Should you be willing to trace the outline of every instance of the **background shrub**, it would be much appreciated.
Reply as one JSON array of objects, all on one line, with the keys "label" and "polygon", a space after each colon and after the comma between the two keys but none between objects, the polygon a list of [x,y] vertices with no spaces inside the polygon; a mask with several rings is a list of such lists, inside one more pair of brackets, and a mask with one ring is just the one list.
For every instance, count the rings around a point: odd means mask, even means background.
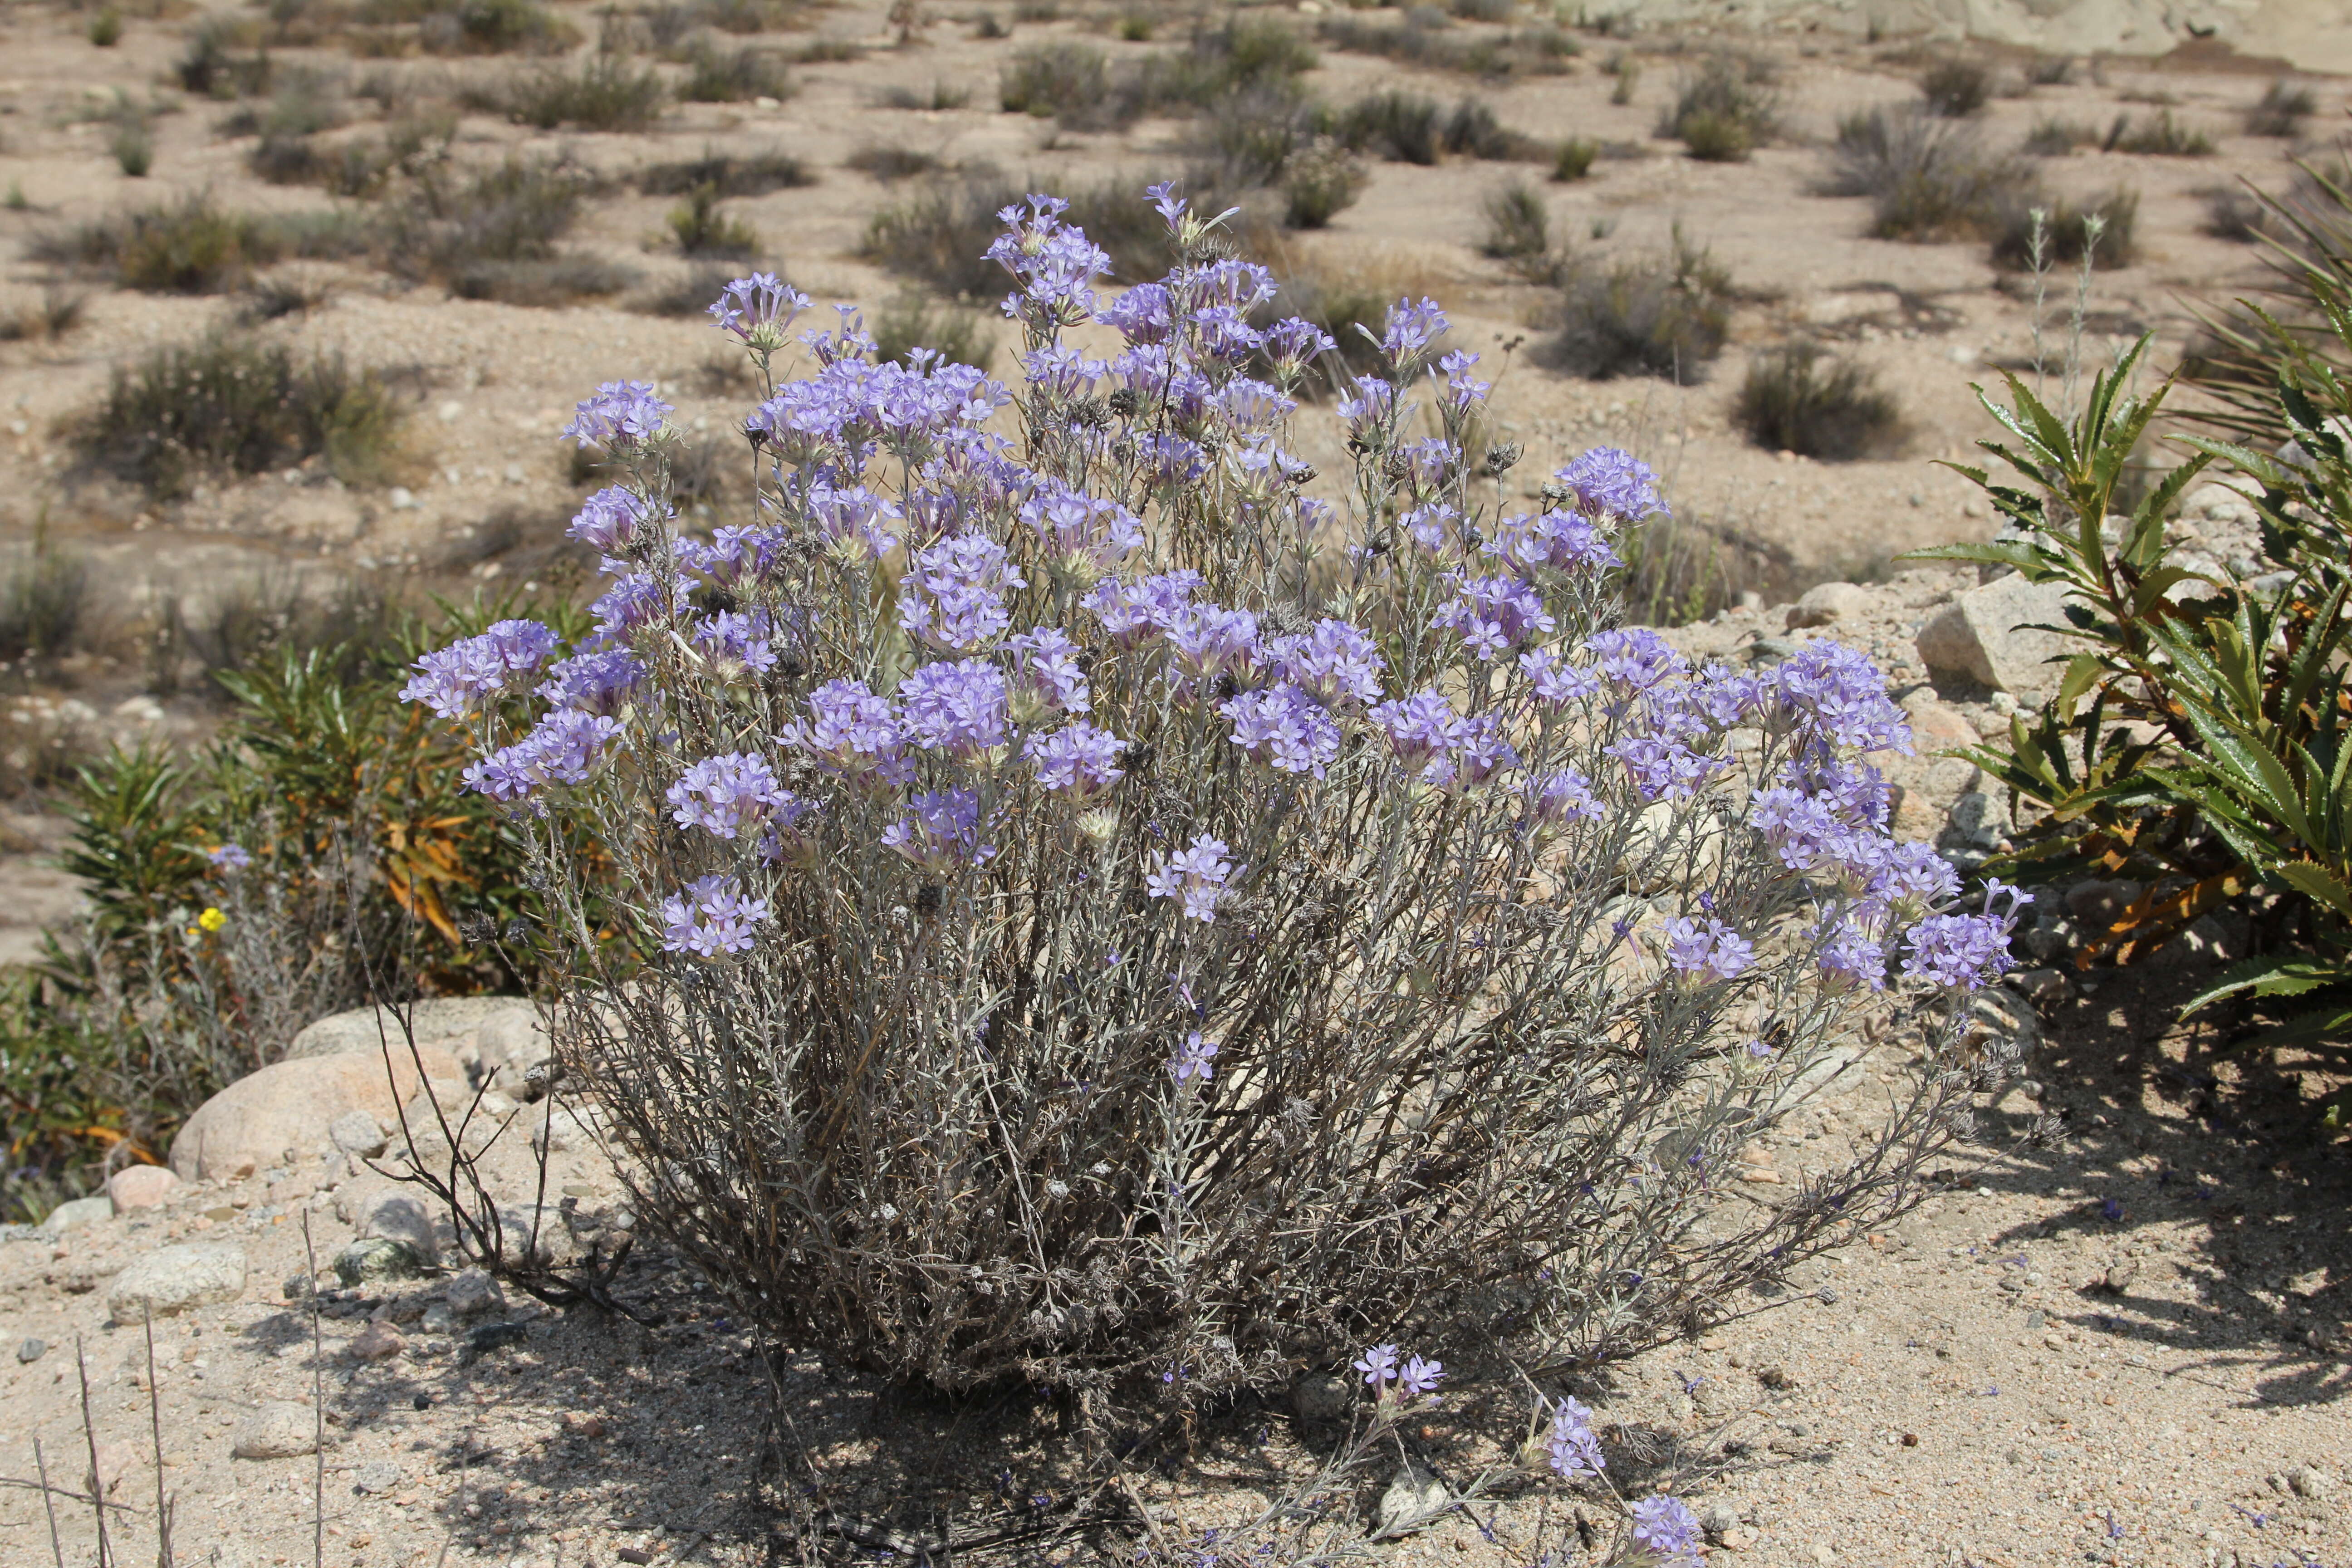
[{"label": "background shrub", "polygon": [[583,168],[561,159],[516,159],[490,169],[469,172],[442,164],[424,168],[383,216],[385,262],[398,276],[441,282],[460,297],[541,305],[616,293],[635,284],[635,273],[618,264],[562,250],[562,244],[595,182]]},{"label": "background shrub", "polygon": [[1950,118],[1967,117],[1979,112],[1991,97],[1992,80],[1990,69],[1979,61],[1962,58],[1944,58],[1928,67],[1920,82],[1922,101],[1930,114]]},{"label": "background shrub", "polygon": [[[2013,197],[2003,205],[1991,249],[1995,264],[2018,270],[2032,267],[2036,210],[2042,213],[2042,253],[2045,261],[2072,265],[2091,253],[2097,268],[2128,266],[2136,258],[2137,191],[2121,186],[2080,205],[2064,198],[2048,198],[2032,192]],[[2095,217],[2097,229],[2095,250],[2092,244]]]},{"label": "background shrub", "polygon": [[531,71],[485,91],[467,94],[474,106],[503,113],[543,131],[569,125],[593,132],[643,131],[658,117],[667,93],[659,75],[648,67],[634,67],[619,58],[598,55],[573,71],[553,67]]},{"label": "background shrub", "polygon": [[1586,177],[1599,152],[1599,144],[1587,139],[1570,137],[1557,145],[1552,161],[1551,177],[1555,182],[1569,183]]},{"label": "background shrub", "polygon": [[1528,281],[1557,284],[1568,263],[1554,248],[1546,205],[1540,194],[1523,181],[1515,180],[1490,194],[1484,205],[1484,232],[1479,245],[1482,253],[1505,262],[1514,272]]},{"label": "background shrub", "polygon": [[2081,147],[2099,142],[2101,135],[2094,127],[2083,122],[2053,116],[2039,118],[2022,142],[2022,150],[2028,153],[2042,156],[2063,156]]},{"label": "background shrub", "polygon": [[1549,362],[1572,374],[1599,381],[1631,374],[1660,375],[1685,385],[1704,379],[1706,365],[1719,353],[1728,335],[1731,289],[1728,273],[1705,250],[1692,247],[1677,233],[1669,255],[1597,266],[1588,263],[1570,270],[1560,306],[1559,333],[1541,352]]},{"label": "background shrub", "polygon": [[691,191],[687,201],[670,213],[667,223],[682,254],[689,258],[711,258],[748,261],[758,253],[759,240],[756,232],[747,224],[722,212],[716,186],[703,185]]},{"label": "background shrub", "polygon": [[781,58],[772,51],[749,46],[724,50],[705,40],[688,55],[689,72],[678,89],[678,97],[688,102],[730,102],[763,98],[781,100],[790,97],[793,89]]},{"label": "background shrub", "polygon": [[1325,140],[1286,157],[1279,175],[1286,225],[1296,229],[1316,229],[1327,226],[1334,216],[1358,200],[1366,177],[1359,163],[1336,142]]},{"label": "background shrub", "polygon": [[2147,121],[2136,122],[2127,115],[2118,115],[2104,141],[2105,150],[2139,154],[2167,156],[2206,156],[2216,151],[2210,133],[2179,122],[2168,108]]},{"label": "background shrub", "polygon": [[1101,108],[1109,98],[1110,85],[1107,58],[1098,47],[1079,42],[1059,41],[1051,44],[1025,47],[1016,51],[1000,70],[1000,103],[1004,111],[1077,121]]},{"label": "background shrub", "polygon": [[708,185],[722,197],[757,196],[779,189],[803,187],[816,183],[816,178],[798,158],[777,150],[741,153],[721,153],[707,148],[698,159],[655,163],[639,171],[635,180],[638,190],[646,195],[681,195]]},{"label": "background shrub", "polygon": [[368,240],[364,226],[347,215],[333,213],[262,216],[221,209],[205,195],[195,193],[167,205],[141,209],[38,238],[32,248],[36,257],[57,263],[108,271],[124,287],[152,292],[215,293],[240,287],[255,269],[289,257],[337,257],[363,249]]},{"label": "background shrub", "polygon": [[534,0],[457,0],[457,4],[436,5],[421,16],[418,37],[425,50],[441,54],[489,54],[513,51],[554,52],[568,48],[579,41],[578,29]]},{"label": "background shrub", "polygon": [[1341,143],[1353,152],[1368,153],[1386,160],[1429,166],[1439,161],[1442,147],[1441,126],[1443,111],[1433,99],[1401,89],[1385,89],[1365,95],[1350,105],[1339,118],[1337,132]]},{"label": "background shrub", "polygon": [[2244,124],[2246,134],[2279,138],[2292,138],[2299,135],[2303,121],[2316,111],[2316,98],[2309,89],[2284,79],[2277,79],[2269,83],[2261,98],[2246,113]]},{"label": "background shrub", "polygon": [[[929,183],[871,218],[859,254],[902,277],[921,281],[950,298],[1002,298],[1005,273],[983,254],[997,230],[996,213],[1023,200],[1026,190],[990,170]],[[1165,268],[1167,239],[1163,225],[1121,184],[1075,188],[1067,193],[1071,222],[1086,228],[1090,237],[1111,256],[1116,275],[1127,278],[1154,277]]]},{"label": "background shrub", "polygon": [[1874,205],[1870,233],[1878,237],[1929,242],[1977,237],[1990,231],[2002,204],[2032,178],[2016,161],[1990,153],[1974,130],[1916,110],[1874,109],[1842,117],[1821,188],[1824,195],[1869,197]]},{"label": "background shrub", "polygon": [[1853,361],[1828,354],[1820,345],[1801,341],[1786,343],[1752,360],[1734,406],[1734,418],[1755,446],[1833,462],[1891,455],[1901,444],[1904,428],[1896,398],[1879,385],[1874,372]]},{"label": "background shrub", "polygon": [[1659,135],[1682,140],[1692,156],[1706,161],[1739,161],[1773,138],[1778,130],[1779,100],[1769,63],[1760,58],[1718,54],[1710,57],[1682,79],[1674,101],[1660,117]]},{"label": "background shrub", "polygon": [[276,471],[319,456],[346,482],[371,482],[382,477],[396,456],[395,443],[404,415],[396,398],[374,373],[352,371],[339,354],[299,362],[289,348],[223,333],[192,345],[162,349],[116,374],[100,409],[83,421],[77,442],[86,459],[164,497],[181,495],[207,469],[242,475]]},{"label": "background shrub", "polygon": [[987,369],[992,361],[994,345],[979,312],[966,309],[938,308],[921,292],[908,290],[892,297],[874,318],[870,330],[877,342],[877,360],[911,366],[913,350],[929,349],[954,363]]}]

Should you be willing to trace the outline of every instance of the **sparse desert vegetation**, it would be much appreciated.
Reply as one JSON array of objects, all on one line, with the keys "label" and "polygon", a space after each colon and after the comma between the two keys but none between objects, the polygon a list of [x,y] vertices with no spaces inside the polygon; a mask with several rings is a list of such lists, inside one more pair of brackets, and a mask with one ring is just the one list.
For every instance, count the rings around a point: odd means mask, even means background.
[{"label": "sparse desert vegetation", "polygon": [[[2342,1527],[2344,1118],[2352,1114],[2341,749],[2347,256],[2340,78],[2236,12],[2211,39],[1978,8],[1969,37],[1885,9],[1694,16],[1498,0],[1193,10],[1122,0],[288,0],[203,7],[92,3],[0,14],[0,1202],[1,1376],[0,1538],[56,1560],[210,1563],[1032,1562],[1052,1568],[1886,1563],[2316,1562]],[[186,1247],[237,1250],[243,1294],[147,1315],[122,1280]],[[263,1068],[310,1086],[286,1132],[215,1161],[215,1095]],[[383,1086],[372,1014],[303,1029],[383,994],[418,1000],[416,1058]],[[1993,437],[2034,468],[1975,481]]]}]

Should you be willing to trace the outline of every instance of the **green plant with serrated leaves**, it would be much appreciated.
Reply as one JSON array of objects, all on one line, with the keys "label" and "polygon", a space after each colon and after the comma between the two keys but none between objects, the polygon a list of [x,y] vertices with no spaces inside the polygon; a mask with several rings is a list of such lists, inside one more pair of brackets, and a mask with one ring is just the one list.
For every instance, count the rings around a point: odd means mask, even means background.
[{"label": "green plant with serrated leaves", "polygon": [[[1960,752],[2041,815],[1995,869],[2048,879],[2129,873],[2147,890],[2076,956],[2080,966],[2144,958],[2207,911],[2247,904],[2267,952],[2229,969],[2187,1011],[2234,997],[2294,1004],[2288,1017],[2248,1037],[2249,1046],[2343,1044],[2352,1027],[2352,718],[2346,519],[2352,517],[2352,384],[2286,328],[2255,311],[2270,331],[2277,420],[2292,439],[2278,456],[2199,437],[2179,438],[2193,455],[2126,503],[2126,478],[2171,384],[2140,396],[2127,391],[2148,339],[2092,381],[2080,413],[2063,416],[2012,374],[2006,405],[1978,391],[2005,438],[1979,443],[2011,472],[1950,465],[1982,488],[2011,526],[2006,538],[1916,552],[1910,557],[1997,565],[2065,589],[2064,625],[2043,627],[2080,643],[2041,711],[2012,717],[2008,739]],[[2170,559],[2164,526],[2184,489],[2217,460],[2230,465],[2254,492],[2269,572],[2251,584],[2231,572],[2201,572]],[[2341,296],[2322,301],[2338,343],[2352,344],[2352,309]]]}]

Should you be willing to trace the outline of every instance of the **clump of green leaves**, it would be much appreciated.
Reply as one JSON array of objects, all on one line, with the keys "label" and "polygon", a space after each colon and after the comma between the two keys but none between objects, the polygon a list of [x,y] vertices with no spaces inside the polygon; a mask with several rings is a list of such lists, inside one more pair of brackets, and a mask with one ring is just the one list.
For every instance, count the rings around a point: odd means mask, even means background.
[{"label": "clump of green leaves", "polygon": [[[2273,429],[2290,437],[2284,447],[2183,437],[2195,453],[2132,500],[2124,487],[2170,384],[2140,397],[2127,392],[2149,340],[2093,379],[2080,413],[2069,419],[2011,374],[2006,405],[1979,394],[2005,438],[1980,444],[2011,471],[2004,482],[1974,467],[1958,470],[1984,488],[2014,537],[1916,552],[1914,557],[1998,564],[2065,590],[2065,634],[2081,644],[2045,708],[2013,718],[2009,738],[1963,753],[2041,814],[2004,868],[2031,868],[2038,880],[2126,875],[2144,882],[2145,894],[2076,956],[2079,966],[2145,958],[2200,915],[2232,904],[2248,908],[2266,952],[2229,969],[2188,1011],[2237,999],[2284,1015],[2249,1042],[2267,1046],[2342,1044],[2352,1026],[2352,451],[2340,434],[2352,416],[2352,382],[2289,329],[2264,316],[2274,377]],[[2186,488],[2216,459],[2233,465],[2261,518],[2268,574],[2252,582],[2190,568],[2167,552],[2165,523]],[[2333,353],[2352,348],[2352,295],[2315,283]]]}]

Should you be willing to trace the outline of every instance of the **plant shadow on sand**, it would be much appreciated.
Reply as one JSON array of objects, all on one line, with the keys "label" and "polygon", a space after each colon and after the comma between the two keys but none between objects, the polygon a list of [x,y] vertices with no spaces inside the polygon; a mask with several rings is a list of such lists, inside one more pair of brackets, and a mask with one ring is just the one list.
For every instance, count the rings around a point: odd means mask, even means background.
[{"label": "plant shadow on sand", "polygon": [[[2352,1391],[2352,1236],[2321,1220],[2352,1207],[2352,1173],[2340,1144],[2315,1127],[2305,1080],[2230,1054],[2234,1030],[2226,1009],[2182,1021],[2179,1011],[2210,978],[2156,965],[2106,976],[2096,996],[2077,996],[2045,1017],[2046,1046],[2027,1066],[2048,1084],[2044,1105],[2063,1120],[2053,1140],[2032,1114],[1986,1112],[1979,1134],[1995,1146],[2014,1145],[1977,1178],[1996,1192],[2073,1200],[2055,1218],[2012,1228],[2003,1243],[2038,1236],[2126,1256],[2144,1234],[2159,1228],[2187,1230],[2190,1245],[2161,1252],[2142,1247],[2112,1283],[2094,1282],[2064,1296],[2050,1318],[2105,1339],[2189,1357],[2184,1375],[2240,1395],[2244,1408],[2336,1404]],[[2193,1300],[2172,1300],[2148,1289],[2172,1269],[2194,1282]]]}]

